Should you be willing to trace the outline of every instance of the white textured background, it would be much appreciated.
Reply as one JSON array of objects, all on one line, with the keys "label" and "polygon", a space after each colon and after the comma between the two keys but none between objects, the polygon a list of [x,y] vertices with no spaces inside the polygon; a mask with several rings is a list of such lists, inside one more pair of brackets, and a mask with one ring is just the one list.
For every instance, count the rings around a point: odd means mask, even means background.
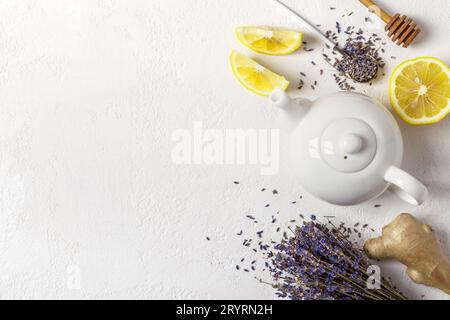
[{"label": "white textured background", "polygon": [[[401,125],[406,141],[405,168],[430,186],[431,199],[421,208],[410,207],[389,193],[372,203],[352,208],[340,208],[323,204],[306,195],[296,181],[287,174],[262,178],[258,167],[176,166],[171,161],[171,133],[178,128],[192,128],[194,120],[202,120],[205,126],[216,128],[263,128],[273,126],[277,119],[264,100],[243,90],[231,76],[227,59],[232,48],[246,52],[234,39],[233,26],[244,24],[266,24],[303,29],[268,0],[28,0],[0,0],[0,297],[6,298],[274,298],[273,290],[256,282],[251,275],[235,272],[234,265],[247,254],[234,233],[253,228],[242,216],[249,211],[265,222],[279,208],[286,221],[302,212],[336,216],[351,223],[367,222],[378,229],[402,211],[411,211],[436,227],[450,254],[450,117],[438,125],[420,128]],[[449,33],[450,4],[448,0],[382,0],[386,7],[415,17],[423,27],[424,32],[414,47],[406,50],[389,45],[387,75],[401,59],[432,54],[450,63]],[[355,0],[289,1],[313,21],[330,29],[338,18],[344,24],[363,25],[366,12]],[[305,38],[317,51],[279,58],[259,57],[259,61],[291,79],[294,93],[298,72],[314,73],[309,60],[319,61],[320,45],[307,33]],[[447,298],[437,291],[414,285],[402,276],[403,267],[389,263],[385,269],[411,297]],[[337,90],[330,78],[324,78],[315,92],[301,91],[304,96],[312,98]],[[387,80],[386,76],[366,92],[387,102]],[[66,285],[75,267],[81,271],[81,289],[75,290]],[[262,187],[279,189],[279,196],[259,192]],[[356,11],[352,17],[340,19],[341,14]],[[294,205],[290,204],[301,194],[305,197]],[[339,9],[330,12],[330,5]]]}]

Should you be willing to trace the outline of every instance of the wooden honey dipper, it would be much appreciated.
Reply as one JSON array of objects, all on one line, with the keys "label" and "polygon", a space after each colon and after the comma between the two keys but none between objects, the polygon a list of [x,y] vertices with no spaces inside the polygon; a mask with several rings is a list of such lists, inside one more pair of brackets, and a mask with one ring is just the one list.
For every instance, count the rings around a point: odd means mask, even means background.
[{"label": "wooden honey dipper", "polygon": [[385,29],[391,39],[399,45],[403,45],[404,48],[407,48],[413,41],[421,31],[421,30],[413,20],[404,15],[397,14],[393,17],[385,11],[379,7],[371,0],[358,0],[367,7],[374,13],[378,16],[387,24]]}]

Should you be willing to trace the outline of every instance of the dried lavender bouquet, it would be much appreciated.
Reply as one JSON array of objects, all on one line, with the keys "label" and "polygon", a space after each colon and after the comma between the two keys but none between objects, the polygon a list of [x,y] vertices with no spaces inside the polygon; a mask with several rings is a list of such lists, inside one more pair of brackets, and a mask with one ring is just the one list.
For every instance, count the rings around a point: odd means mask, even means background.
[{"label": "dried lavender bouquet", "polygon": [[379,284],[379,289],[369,289],[367,283],[371,276],[369,270],[371,263],[365,252],[357,247],[350,239],[350,234],[344,226],[336,227],[330,222],[326,224],[318,222],[313,215],[311,222],[304,222],[303,226],[294,228],[292,237],[285,235],[280,243],[274,244],[272,249],[268,249],[266,253],[269,260],[268,267],[275,283],[270,285],[277,289],[277,295],[282,298],[288,298],[294,300],[406,300],[407,298],[403,295],[386,279],[382,278]]}]

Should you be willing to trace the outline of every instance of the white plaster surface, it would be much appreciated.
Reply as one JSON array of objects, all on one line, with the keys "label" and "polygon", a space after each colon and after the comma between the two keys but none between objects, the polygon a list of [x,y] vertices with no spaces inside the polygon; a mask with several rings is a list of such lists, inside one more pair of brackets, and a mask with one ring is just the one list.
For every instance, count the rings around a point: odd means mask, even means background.
[{"label": "white plaster surface", "polygon": [[[401,123],[406,145],[404,167],[430,186],[431,199],[424,205],[415,209],[388,193],[374,202],[351,208],[341,208],[322,203],[308,196],[294,178],[284,171],[274,176],[260,176],[258,166],[177,166],[171,161],[172,132],[179,128],[192,129],[194,121],[201,120],[205,126],[222,130],[228,128],[276,128],[277,117],[264,100],[243,90],[232,77],[227,59],[232,48],[249,54],[234,38],[233,27],[244,24],[265,24],[303,29],[302,25],[267,0],[1,0],[0,5],[0,298],[103,298],[152,299],[167,298],[275,299],[274,290],[255,281],[252,275],[236,271],[235,266],[242,256],[251,256],[235,233],[255,229],[243,216],[250,211],[262,221],[270,221],[270,215],[279,209],[285,221],[303,214],[334,215],[348,223],[367,222],[378,230],[400,212],[410,211],[434,226],[450,254],[450,118],[430,127],[412,127]],[[403,59],[424,55],[437,56],[450,63],[449,33],[450,2],[446,0],[379,0],[393,12],[399,11],[416,18],[425,30],[413,48],[406,50],[388,44],[387,74]],[[311,20],[327,28],[333,28],[335,21],[363,26],[366,10],[355,0],[288,1]],[[251,54],[272,69],[287,76],[292,82],[291,93],[296,94],[297,73],[318,74],[309,61],[320,61],[320,44],[307,32],[304,37],[316,51],[307,53],[303,51],[287,57],[264,57]],[[415,285],[403,275],[403,266],[389,262],[384,269],[407,294],[413,297],[448,299],[439,291]],[[337,90],[330,76],[320,78],[316,92],[306,88],[301,92],[305,97],[312,98]],[[387,76],[372,86],[359,89],[387,103]],[[260,192],[262,187],[279,189],[279,196]],[[355,12],[351,17],[341,18],[342,13]]]}]

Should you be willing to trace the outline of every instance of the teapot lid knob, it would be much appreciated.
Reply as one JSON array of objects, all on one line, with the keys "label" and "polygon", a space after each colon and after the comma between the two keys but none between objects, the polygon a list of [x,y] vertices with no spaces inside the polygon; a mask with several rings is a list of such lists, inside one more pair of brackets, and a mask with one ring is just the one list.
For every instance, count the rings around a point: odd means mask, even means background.
[{"label": "teapot lid knob", "polygon": [[361,151],[361,150],[363,146],[363,141],[361,137],[359,135],[355,134],[348,133],[343,135],[340,140],[340,147],[344,154],[355,154]]},{"label": "teapot lid knob", "polygon": [[348,173],[355,173],[361,171],[371,164],[377,151],[377,139],[374,132],[369,124],[359,119],[351,118],[344,118],[332,122],[323,132],[320,139],[320,148],[321,154],[320,158],[327,163],[330,167],[339,172]]}]

